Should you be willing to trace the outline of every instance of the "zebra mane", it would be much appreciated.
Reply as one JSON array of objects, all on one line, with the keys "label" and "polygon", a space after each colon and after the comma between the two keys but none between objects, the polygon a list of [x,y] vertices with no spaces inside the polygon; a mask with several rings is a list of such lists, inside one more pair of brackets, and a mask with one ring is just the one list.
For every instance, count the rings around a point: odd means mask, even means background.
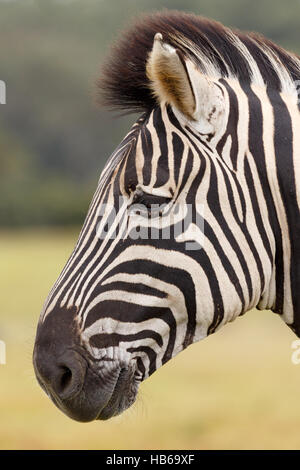
[{"label": "zebra mane", "polygon": [[163,41],[178,49],[198,66],[201,72],[214,78],[236,78],[240,83],[249,84],[254,83],[258,85],[285,92],[295,94],[296,90],[295,80],[300,80],[300,57],[283,49],[261,35],[252,32],[246,33],[230,29],[215,21],[198,16],[177,11],[164,10],[166,11],[143,15],[138,18],[129,29],[122,34],[120,38],[112,47],[111,53],[103,67],[101,76],[97,83],[100,93],[100,103],[115,109],[124,110],[128,113],[146,111],[154,108],[157,103],[152,93],[146,73],[146,62],[153,45],[154,35],[158,32],[162,34]]}]

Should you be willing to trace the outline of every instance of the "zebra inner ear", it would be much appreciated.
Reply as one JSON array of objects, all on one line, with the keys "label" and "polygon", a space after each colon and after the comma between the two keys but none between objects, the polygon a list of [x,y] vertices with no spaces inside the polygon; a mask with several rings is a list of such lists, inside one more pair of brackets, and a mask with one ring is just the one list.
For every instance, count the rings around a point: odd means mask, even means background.
[{"label": "zebra inner ear", "polygon": [[154,43],[146,64],[146,72],[149,79],[151,88],[158,101],[170,103],[189,119],[193,121],[197,121],[197,127],[201,133],[206,134],[215,133],[221,116],[224,114],[225,108],[224,99],[221,89],[211,80],[200,72],[190,60],[185,58],[181,51],[164,42],[161,34],[157,33],[154,38]]},{"label": "zebra inner ear", "polygon": [[185,115],[192,119],[196,108],[196,101],[192,85],[189,80],[188,71],[182,53],[166,43],[163,43],[161,33],[155,35],[153,47],[148,59],[146,67],[147,75],[150,81],[150,85],[153,92],[159,102],[165,101],[175,106]]}]

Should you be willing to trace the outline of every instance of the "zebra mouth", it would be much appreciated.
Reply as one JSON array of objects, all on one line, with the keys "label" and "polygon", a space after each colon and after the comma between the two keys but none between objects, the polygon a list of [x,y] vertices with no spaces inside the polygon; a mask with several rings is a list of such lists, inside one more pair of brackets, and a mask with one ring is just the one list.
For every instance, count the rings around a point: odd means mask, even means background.
[{"label": "zebra mouth", "polygon": [[[95,393],[96,399],[93,406],[90,402],[90,391],[83,385],[81,393],[75,396],[73,400],[69,400],[63,401],[58,398],[57,394],[50,393],[42,382],[38,379],[39,382],[42,388],[57,407],[68,416],[76,421],[85,422],[96,420],[107,420],[120,414],[132,405],[137,397],[139,382],[134,376],[134,372],[127,368],[121,368],[119,374],[106,404],[97,411],[98,392],[101,398],[102,393],[101,389]],[[98,388],[98,383],[95,387]]]},{"label": "zebra mouth", "polygon": [[138,384],[134,377],[133,371],[127,368],[121,368],[110,398],[106,405],[102,409],[96,419],[99,420],[106,420],[111,418],[120,414],[128,408],[133,404],[136,398],[138,390]]}]

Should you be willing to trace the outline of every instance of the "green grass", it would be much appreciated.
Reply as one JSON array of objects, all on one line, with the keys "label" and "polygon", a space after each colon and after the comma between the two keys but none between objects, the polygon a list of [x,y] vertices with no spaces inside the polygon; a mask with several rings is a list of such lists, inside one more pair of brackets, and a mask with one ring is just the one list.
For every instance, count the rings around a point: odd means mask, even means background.
[{"label": "green grass", "polygon": [[31,358],[37,320],[45,297],[64,264],[76,241],[76,232],[43,230],[32,232],[1,232],[0,237],[1,270],[0,274],[1,298],[0,339],[5,340],[7,347],[7,365],[0,365],[0,449],[136,449],[283,449],[300,448],[300,400],[300,365],[293,365],[291,361],[291,342],[296,338],[277,316],[269,312],[252,311],[200,343],[190,347],[159,370],[142,385],[136,405],[121,416],[107,422],[79,423],[72,421],[57,410],[37,384],[31,362]]}]

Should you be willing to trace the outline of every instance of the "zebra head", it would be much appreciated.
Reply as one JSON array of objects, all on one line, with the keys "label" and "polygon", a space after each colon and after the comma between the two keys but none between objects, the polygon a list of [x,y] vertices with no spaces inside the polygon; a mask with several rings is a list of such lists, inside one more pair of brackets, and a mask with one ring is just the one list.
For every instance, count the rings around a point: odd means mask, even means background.
[{"label": "zebra head", "polygon": [[[272,222],[268,216],[267,191],[262,185],[265,175],[259,161],[263,152],[261,129],[262,111],[259,105],[266,94],[265,80],[259,66],[239,36],[215,23],[210,23],[198,18],[199,45],[195,44],[195,17],[168,13],[164,15],[155,15],[125,36],[107,69],[104,84],[113,104],[143,108],[144,112],[106,163],[75,249],[49,295],[39,321],[34,352],[34,366],[39,383],[56,405],[71,418],[81,421],[104,420],[121,413],[135,401],[140,383],[179,352],[255,306],[283,310],[284,299],[274,294],[279,282],[274,273],[275,237]],[[221,58],[222,50],[218,46],[218,34],[227,45],[226,58]],[[180,21],[186,24],[186,33],[173,30]],[[251,106],[257,106],[255,119],[251,118]],[[243,88],[237,72],[244,73]],[[268,139],[268,129],[264,128],[264,138]],[[248,101],[247,94],[252,93],[252,101]],[[215,54],[206,52],[210,46]],[[251,87],[252,82],[258,91],[254,92]],[[262,49],[256,60],[261,60]]]}]

